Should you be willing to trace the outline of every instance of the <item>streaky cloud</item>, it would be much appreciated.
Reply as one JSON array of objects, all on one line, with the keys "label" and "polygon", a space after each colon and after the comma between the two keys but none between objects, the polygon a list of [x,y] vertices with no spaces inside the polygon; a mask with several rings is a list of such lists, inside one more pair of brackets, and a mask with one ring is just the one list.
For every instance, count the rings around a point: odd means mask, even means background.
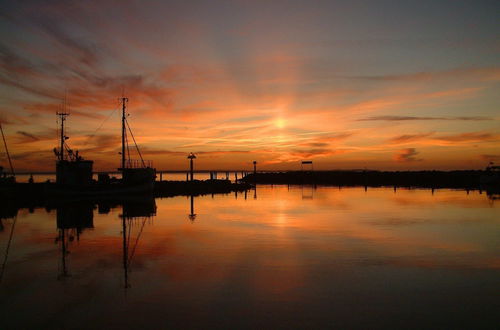
[{"label": "streaky cloud", "polygon": [[486,80],[500,80],[500,68],[494,66],[492,67],[481,67],[459,68],[445,71],[425,72],[420,72],[404,74],[363,76],[341,76],[344,78],[364,80],[383,81],[426,81],[444,79],[456,79],[461,78],[461,79]]},{"label": "streaky cloud", "polygon": [[434,133],[422,133],[420,134],[406,134],[398,136],[395,137],[388,140],[389,143],[406,143],[421,140],[428,137]]},{"label": "streaky cloud", "polygon": [[495,161],[500,161],[500,154],[481,154],[479,157],[484,160],[492,162]]},{"label": "streaky cloud", "polygon": [[430,121],[434,120],[457,121],[477,121],[494,120],[494,118],[482,116],[470,116],[448,117],[436,117],[414,116],[398,116],[387,115],[383,116],[374,116],[358,119],[355,121]]},{"label": "streaky cloud", "polygon": [[19,134],[23,136],[24,137],[28,138],[30,140],[34,141],[38,141],[39,139],[39,138],[32,134],[24,131],[17,131],[17,134]]}]

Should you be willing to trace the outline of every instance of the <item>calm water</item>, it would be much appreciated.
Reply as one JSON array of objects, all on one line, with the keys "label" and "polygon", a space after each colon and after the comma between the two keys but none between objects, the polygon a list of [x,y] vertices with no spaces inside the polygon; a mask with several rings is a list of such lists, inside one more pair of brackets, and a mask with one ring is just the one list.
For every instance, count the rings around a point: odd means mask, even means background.
[{"label": "calm water", "polygon": [[256,192],[222,195],[193,197],[183,197],[129,202],[124,206],[105,203],[94,206],[84,202],[58,206],[51,209],[19,210],[15,218],[2,219],[3,229],[0,233],[0,249],[3,265],[0,286],[0,328],[176,328],[364,328],[498,328],[500,321],[500,204],[477,192],[414,190],[370,189],[354,188],[349,189],[275,186],[259,186]]}]

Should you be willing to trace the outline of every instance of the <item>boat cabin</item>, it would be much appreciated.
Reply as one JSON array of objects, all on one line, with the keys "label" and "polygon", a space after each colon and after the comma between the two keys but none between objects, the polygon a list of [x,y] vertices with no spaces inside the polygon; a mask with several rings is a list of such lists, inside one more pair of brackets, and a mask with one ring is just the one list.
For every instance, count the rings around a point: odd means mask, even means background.
[{"label": "boat cabin", "polygon": [[92,183],[93,161],[87,160],[78,160],[74,161],[70,160],[59,160],[56,164],[56,184],[83,185],[87,185]]}]

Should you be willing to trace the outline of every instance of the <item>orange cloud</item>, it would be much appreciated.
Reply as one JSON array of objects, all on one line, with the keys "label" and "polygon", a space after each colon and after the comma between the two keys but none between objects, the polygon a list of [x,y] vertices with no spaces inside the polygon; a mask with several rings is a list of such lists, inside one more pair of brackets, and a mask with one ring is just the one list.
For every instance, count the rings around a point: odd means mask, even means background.
[{"label": "orange cloud", "polygon": [[415,157],[420,153],[418,152],[417,152],[415,148],[407,148],[405,149],[400,149],[398,153],[394,155],[394,160],[398,161],[399,162],[409,162],[422,161],[422,159],[419,159]]},{"label": "orange cloud", "polygon": [[389,143],[396,144],[417,143],[431,145],[454,145],[474,143],[485,142],[500,142],[500,134],[481,132],[470,132],[447,135],[437,135],[433,132],[428,133],[414,134],[406,134],[394,137],[388,140]]}]

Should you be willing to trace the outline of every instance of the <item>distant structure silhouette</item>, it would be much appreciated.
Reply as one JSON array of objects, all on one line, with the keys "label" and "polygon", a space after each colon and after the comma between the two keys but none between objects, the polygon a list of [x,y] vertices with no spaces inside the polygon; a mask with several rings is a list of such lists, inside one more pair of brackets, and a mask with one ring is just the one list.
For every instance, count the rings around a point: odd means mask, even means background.
[{"label": "distant structure silhouette", "polygon": [[313,165],[313,161],[309,161],[311,160],[307,161],[301,161],[301,170],[303,171],[305,166],[306,168],[308,164],[309,166],[310,164],[310,170],[313,171],[314,169]]},{"label": "distant structure silhouette", "polygon": [[196,156],[191,152],[188,156],[187,158],[190,160],[190,181],[193,181],[194,180],[193,169],[193,160],[196,159]]}]

